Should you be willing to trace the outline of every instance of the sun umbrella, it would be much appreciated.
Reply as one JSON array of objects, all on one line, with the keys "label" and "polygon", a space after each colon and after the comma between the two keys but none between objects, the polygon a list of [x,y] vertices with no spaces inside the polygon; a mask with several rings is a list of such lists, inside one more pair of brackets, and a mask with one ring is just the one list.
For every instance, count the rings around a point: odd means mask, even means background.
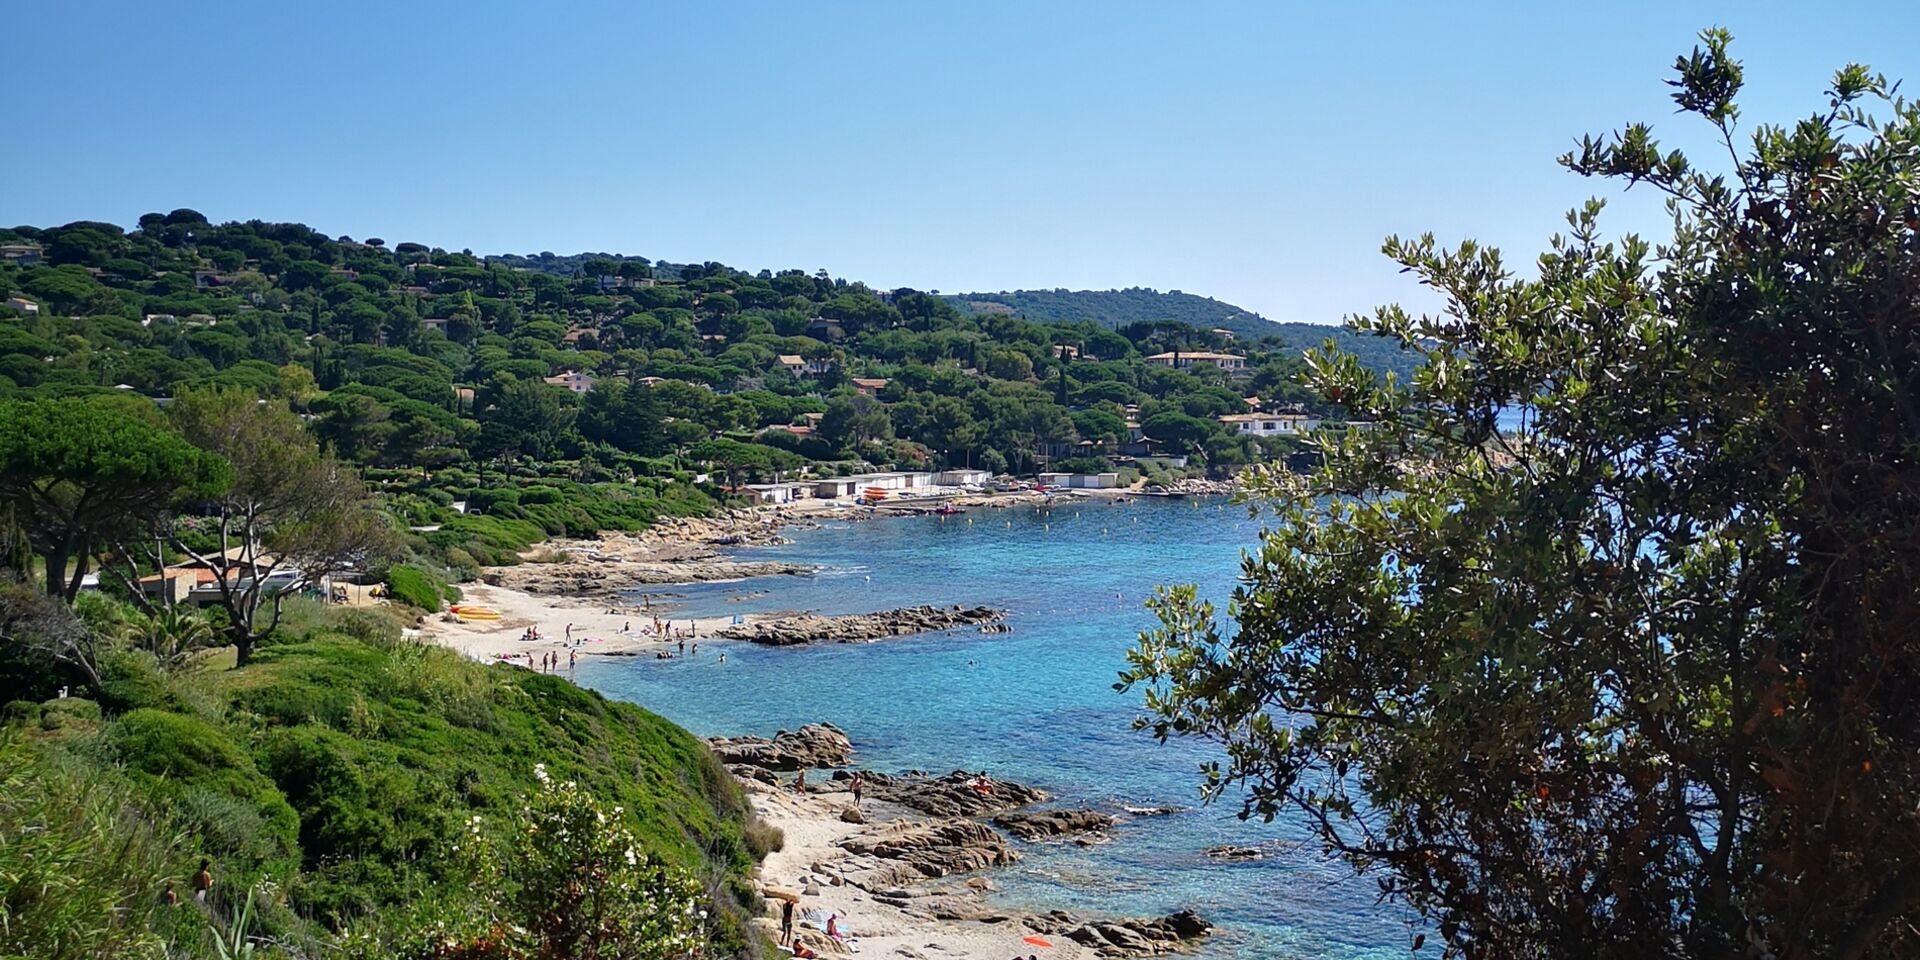
[{"label": "sun umbrella", "polygon": [[1027,936],[1023,938],[1023,942],[1032,945],[1044,948],[1052,948],[1053,944],[1044,938],[1037,936]]}]

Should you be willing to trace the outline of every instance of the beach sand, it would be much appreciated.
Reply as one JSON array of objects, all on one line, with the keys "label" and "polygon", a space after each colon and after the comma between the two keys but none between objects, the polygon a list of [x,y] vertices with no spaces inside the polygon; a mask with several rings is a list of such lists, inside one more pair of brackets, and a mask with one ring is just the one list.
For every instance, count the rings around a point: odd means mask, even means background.
[{"label": "beach sand", "polygon": [[[732,623],[731,616],[698,618],[672,617],[663,604],[650,611],[631,601],[585,600],[559,596],[537,595],[504,587],[475,583],[462,586],[463,600],[457,607],[481,607],[500,613],[498,620],[464,620],[449,611],[430,616],[418,630],[421,638],[459,651],[477,660],[492,661],[504,654],[519,656],[558,652],[563,660],[570,648],[583,656],[650,656],[665,650],[677,650],[677,639],[657,639],[649,634],[657,616],[662,624],[695,640],[707,641],[711,633]],[[537,627],[541,638],[535,642],[520,639],[528,627]],[[569,624],[578,647],[567,644]]]}]

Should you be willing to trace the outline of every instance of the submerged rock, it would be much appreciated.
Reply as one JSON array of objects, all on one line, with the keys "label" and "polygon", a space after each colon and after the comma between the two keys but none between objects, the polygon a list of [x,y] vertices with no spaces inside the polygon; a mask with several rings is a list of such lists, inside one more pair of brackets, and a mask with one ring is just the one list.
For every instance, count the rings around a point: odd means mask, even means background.
[{"label": "submerged rock", "polygon": [[1266,855],[1265,851],[1256,847],[1251,847],[1228,845],[1220,845],[1207,848],[1204,852],[1206,856],[1212,859],[1230,861],[1253,861],[1263,859]]},{"label": "submerged rock", "polygon": [[864,614],[835,615],[803,614],[726,627],[714,633],[716,637],[745,640],[759,644],[780,646],[819,643],[852,643],[995,622],[1004,617],[1004,612],[983,606],[964,608],[957,605],[950,607],[919,606]]},{"label": "submerged rock", "polygon": [[772,738],[750,736],[710,738],[709,745],[723,764],[783,771],[791,771],[809,768],[846,766],[852,759],[852,747],[847,735],[831,724],[817,723],[804,726],[794,731],[780,731]]},{"label": "submerged rock", "polygon": [[992,823],[1006,830],[1020,840],[1031,842],[1061,838],[1070,835],[1105,830],[1113,826],[1118,821],[1114,817],[1097,811],[1085,809],[1068,809],[1031,812],[1006,813],[992,819]]}]

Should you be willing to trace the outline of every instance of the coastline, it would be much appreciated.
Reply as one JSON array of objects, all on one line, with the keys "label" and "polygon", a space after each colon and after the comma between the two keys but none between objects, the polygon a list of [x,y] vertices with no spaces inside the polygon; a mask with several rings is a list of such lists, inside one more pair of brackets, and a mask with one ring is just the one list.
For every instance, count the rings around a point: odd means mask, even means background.
[{"label": "coastline", "polygon": [[[530,582],[554,584],[558,592],[540,593],[503,584],[505,571],[531,569],[539,574],[562,564],[539,562],[488,570],[485,582],[465,586],[463,605],[485,606],[501,614],[498,620],[464,621],[439,613],[420,626],[420,637],[485,661],[558,653],[563,674],[567,654],[643,657],[677,650],[677,640],[644,634],[656,615],[692,640],[724,645],[750,642],[713,636],[734,623],[732,615],[698,618],[674,617],[671,599],[651,606],[636,593],[654,585],[730,578],[726,549],[783,542],[781,528],[828,519],[855,521],[925,513],[940,501],[866,509],[826,500],[790,505],[754,507],[703,520],[676,520],[639,534],[610,534],[594,540],[549,541],[529,550],[529,558],[566,554],[571,574]],[[803,794],[793,790],[791,773],[777,778],[736,775],[755,814],[784,833],[786,843],[763,860],[758,875],[761,890],[799,894],[801,915],[818,909],[837,916],[839,929],[851,937],[852,950],[820,933],[802,938],[819,955],[878,952],[891,957],[1002,960],[1037,954],[1060,959],[1147,955],[1179,949],[1161,942],[1148,949],[1126,949],[1094,936],[1097,949],[1056,931],[1073,929],[1084,938],[1085,919],[993,907],[986,902],[997,867],[968,870],[952,876],[869,889],[844,878],[872,860],[849,852],[841,843],[877,829],[909,829],[936,821],[918,811],[868,799],[858,820],[847,817],[852,801],[845,779],[826,779],[826,768],[813,769],[823,776]],[[955,506],[995,508],[1033,505],[1049,501],[1045,494],[1026,491],[949,499]],[[1051,497],[1052,502],[1132,498],[1134,490],[1087,490]],[[778,899],[768,897],[769,913],[753,921],[772,939],[778,938]],[[527,626],[539,626],[540,641],[520,640]],[[778,618],[781,614],[745,615],[747,625]],[[1023,938],[1037,935],[1053,946],[1042,949]],[[684,573],[679,579],[656,579],[663,571]],[[1006,838],[1009,849],[1020,850],[1028,844]],[[593,585],[586,591],[566,590],[579,582]],[[566,643],[567,624],[579,646]],[[837,770],[862,769],[856,761]]]}]

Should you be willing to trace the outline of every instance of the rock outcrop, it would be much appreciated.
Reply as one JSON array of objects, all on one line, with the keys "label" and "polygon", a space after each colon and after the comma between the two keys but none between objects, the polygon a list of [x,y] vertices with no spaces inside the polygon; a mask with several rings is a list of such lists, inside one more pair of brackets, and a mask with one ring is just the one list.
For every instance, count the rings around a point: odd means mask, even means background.
[{"label": "rock outcrop", "polygon": [[853,643],[995,622],[1003,617],[1004,613],[985,606],[965,608],[956,605],[951,607],[918,606],[865,614],[835,615],[804,614],[727,627],[714,633],[721,638],[746,640],[759,644],[781,646],[817,643]]},{"label": "rock outcrop", "polygon": [[742,766],[764,770],[793,771],[802,769],[845,766],[852,761],[852,746],[846,734],[829,723],[807,724],[794,731],[780,731],[772,738],[751,736],[710,738],[709,745],[722,763],[730,767]]},{"label": "rock outcrop", "polygon": [[1102,920],[1084,920],[1060,911],[1027,918],[1023,922],[1028,928],[1045,935],[1065,938],[1089,948],[1102,957],[1143,957],[1187,949],[1211,933],[1212,925],[1188,909],[1159,918],[1137,918]]},{"label": "rock outcrop", "polygon": [[812,566],[776,561],[738,561],[711,557],[669,561],[572,561],[487,569],[481,577],[486,583],[535,594],[580,597],[609,597],[637,585],[684,583],[780,575],[810,575],[816,571]]},{"label": "rock outcrop", "polygon": [[992,823],[1024,841],[1033,842],[1057,839],[1077,834],[1106,830],[1117,822],[1115,817],[1097,811],[1085,809],[1067,809],[1030,812],[1007,813],[993,818]]},{"label": "rock outcrop", "polygon": [[934,878],[1012,864],[1020,856],[1003,837],[982,823],[963,819],[946,819],[930,821],[894,821],[852,834],[837,843],[850,856],[836,865],[837,872],[849,882],[871,892],[889,891]]},{"label": "rock outcrop", "polygon": [[1048,799],[1043,791],[1017,783],[980,776],[964,771],[956,771],[937,778],[920,773],[889,776],[884,774],[866,773],[864,789],[866,796],[903,806],[927,814],[944,817],[973,817],[990,815],[1030,805]]}]

